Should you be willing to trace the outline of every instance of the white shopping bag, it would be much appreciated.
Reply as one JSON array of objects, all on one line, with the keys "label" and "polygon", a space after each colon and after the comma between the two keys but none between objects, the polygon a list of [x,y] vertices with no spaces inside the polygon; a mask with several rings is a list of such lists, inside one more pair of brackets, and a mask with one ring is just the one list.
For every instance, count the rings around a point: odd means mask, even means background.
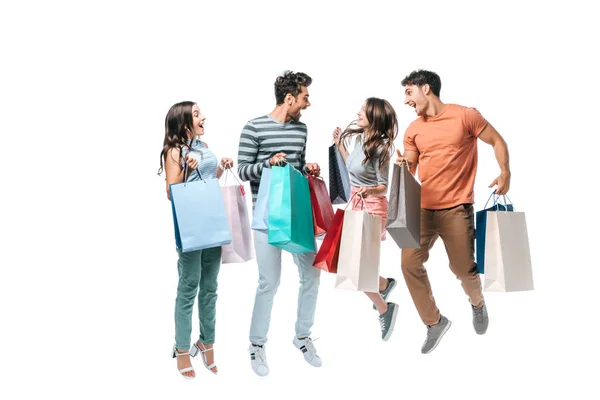
[{"label": "white shopping bag", "polygon": [[487,216],[485,246],[485,269],[484,292],[507,292],[526,291],[534,289],[530,251],[525,214],[524,212],[504,211],[488,211]]}]

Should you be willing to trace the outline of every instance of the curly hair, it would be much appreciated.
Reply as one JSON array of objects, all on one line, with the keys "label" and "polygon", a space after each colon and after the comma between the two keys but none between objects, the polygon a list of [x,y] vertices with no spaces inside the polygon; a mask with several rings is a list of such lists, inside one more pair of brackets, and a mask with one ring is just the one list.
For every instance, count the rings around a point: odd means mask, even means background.
[{"label": "curly hair", "polygon": [[192,107],[197,103],[185,101],[176,104],[171,107],[168,112],[165,119],[165,135],[163,143],[163,148],[160,154],[160,167],[158,171],[158,175],[162,174],[164,167],[164,162],[169,151],[174,148],[179,149],[179,163],[181,163],[182,155],[182,150],[184,147],[188,147],[187,142],[188,138],[187,131],[191,129],[193,125]]},{"label": "curly hair", "polygon": [[299,72],[285,71],[282,75],[278,76],[274,84],[276,103],[278,105],[283,103],[286,95],[289,93],[295,98],[301,91],[301,86],[308,87],[312,82],[312,78],[305,73]]},{"label": "curly hair", "polygon": [[434,72],[429,71],[425,70],[418,70],[412,72],[401,81],[402,86],[413,85],[420,87],[425,86],[423,85],[428,84],[432,92],[438,97],[440,96],[441,86],[441,80],[438,74]]},{"label": "curly hair", "polygon": [[346,149],[346,143],[351,138],[365,132],[365,137],[362,145],[365,156],[362,164],[365,165],[376,157],[379,156],[379,169],[382,170],[388,163],[394,151],[394,142],[398,133],[398,128],[396,112],[388,101],[383,99],[371,97],[365,101],[365,111],[369,124],[368,128],[364,129],[356,126],[356,120],[351,122],[343,132],[340,139]]}]

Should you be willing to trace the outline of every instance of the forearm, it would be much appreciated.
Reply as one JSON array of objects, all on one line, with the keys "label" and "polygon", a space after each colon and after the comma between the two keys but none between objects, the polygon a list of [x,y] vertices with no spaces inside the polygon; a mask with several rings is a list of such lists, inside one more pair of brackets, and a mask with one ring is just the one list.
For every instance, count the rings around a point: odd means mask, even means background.
[{"label": "forearm", "polygon": [[509,154],[507,145],[503,138],[499,138],[501,139],[495,141],[493,147],[496,159],[501,170],[501,173],[506,174],[510,174],[509,159]]},{"label": "forearm", "polygon": [[383,196],[387,195],[387,185],[379,185],[375,186],[369,187],[367,189],[367,194],[370,196]]},{"label": "forearm", "polygon": [[216,176],[218,180],[223,174],[224,172],[224,170],[220,168],[222,167],[219,165],[217,165],[216,172]]},{"label": "forearm", "polygon": [[349,153],[344,144],[340,144],[337,148],[341,155],[344,162],[345,163],[346,163]]},{"label": "forearm", "polygon": [[254,162],[242,161],[238,156],[238,174],[241,180],[244,181],[259,180],[262,173],[263,168],[268,168],[270,165],[268,159],[263,161],[258,162]]}]

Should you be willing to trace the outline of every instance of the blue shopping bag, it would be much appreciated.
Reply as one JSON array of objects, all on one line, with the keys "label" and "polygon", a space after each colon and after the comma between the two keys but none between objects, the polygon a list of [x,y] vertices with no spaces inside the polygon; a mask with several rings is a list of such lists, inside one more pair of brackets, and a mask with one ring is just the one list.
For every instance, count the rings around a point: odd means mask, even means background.
[{"label": "blue shopping bag", "polygon": [[275,165],[272,169],[268,208],[268,243],[291,253],[316,252],[312,209],[308,179],[288,163],[281,167]]},{"label": "blue shopping bag", "polygon": [[226,214],[224,202],[219,183],[216,178],[173,184],[170,185],[172,209],[175,231],[176,246],[183,252],[187,252],[230,244],[232,240],[229,224]]},{"label": "blue shopping bag", "polygon": [[271,169],[267,168],[263,168],[256,201],[254,209],[251,228],[254,230],[267,233],[268,223],[268,207],[271,176]]},{"label": "blue shopping bag", "polygon": [[[476,244],[476,255],[477,273],[484,274],[485,239],[486,229],[486,224],[487,212],[492,211],[507,211],[511,212],[514,211],[513,204],[506,204],[506,196],[504,196],[504,205],[497,202],[499,195],[496,195],[494,191],[486,203],[483,210],[476,212],[476,226],[475,230]],[[494,199],[494,203],[492,207],[486,208],[492,196]]]}]

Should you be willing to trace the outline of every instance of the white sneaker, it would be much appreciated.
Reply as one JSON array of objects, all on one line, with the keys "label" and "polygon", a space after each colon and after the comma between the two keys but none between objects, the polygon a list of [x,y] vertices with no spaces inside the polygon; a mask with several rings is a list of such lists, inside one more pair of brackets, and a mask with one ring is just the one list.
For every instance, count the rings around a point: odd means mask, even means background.
[{"label": "white sneaker", "polygon": [[319,356],[318,356],[312,340],[310,337],[302,339],[294,338],[293,342],[296,347],[303,352],[304,358],[309,364],[315,367],[322,367],[322,361]]},{"label": "white sneaker", "polygon": [[265,350],[264,346],[255,346],[250,344],[249,348],[251,363],[252,368],[255,373],[260,376],[266,376],[269,372],[269,368],[267,363]]}]

